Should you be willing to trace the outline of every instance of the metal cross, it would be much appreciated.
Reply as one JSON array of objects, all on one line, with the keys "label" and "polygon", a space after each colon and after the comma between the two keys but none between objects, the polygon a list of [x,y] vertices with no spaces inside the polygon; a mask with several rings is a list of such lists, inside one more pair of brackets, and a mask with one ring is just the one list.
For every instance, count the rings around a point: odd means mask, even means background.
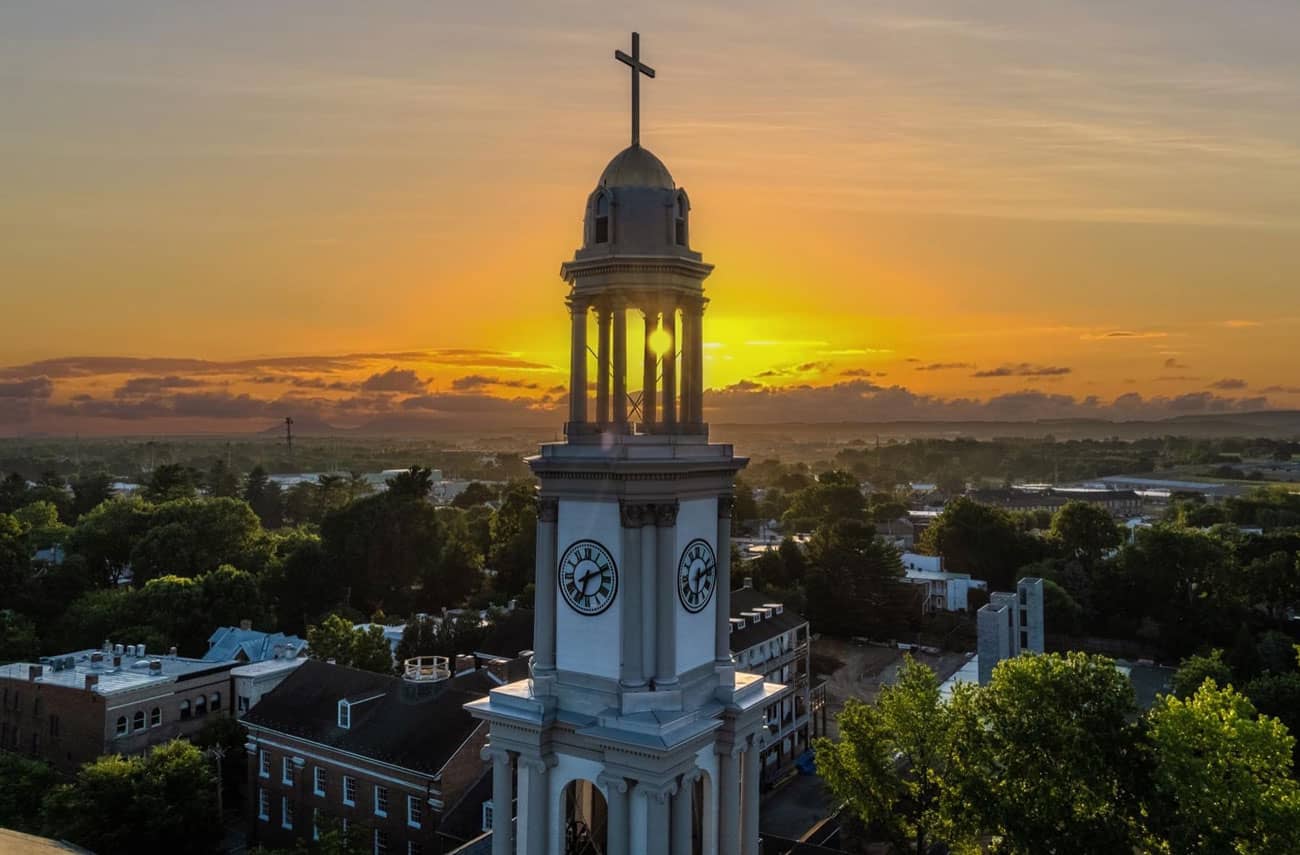
[{"label": "metal cross", "polygon": [[631,91],[632,107],[631,142],[633,146],[639,145],[639,111],[640,103],[639,78],[642,73],[652,79],[656,76],[654,69],[640,62],[639,45],[639,33],[632,32],[632,52],[630,56],[620,50],[616,50],[614,55],[617,60],[631,67],[632,87]]}]

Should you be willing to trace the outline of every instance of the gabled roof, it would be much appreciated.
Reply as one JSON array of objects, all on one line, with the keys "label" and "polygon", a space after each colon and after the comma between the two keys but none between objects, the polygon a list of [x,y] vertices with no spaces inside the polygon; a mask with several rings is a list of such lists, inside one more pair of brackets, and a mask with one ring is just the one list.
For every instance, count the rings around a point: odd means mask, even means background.
[{"label": "gabled roof", "polygon": [[217,628],[209,638],[209,649],[202,658],[208,661],[226,661],[235,660],[251,663],[259,662],[275,658],[277,646],[289,650],[288,658],[296,657],[306,650],[307,642],[299,637],[280,633],[270,633],[232,626]]},{"label": "gabled roof", "polygon": [[[485,669],[435,683],[410,684],[400,678],[330,664],[314,659],[307,661],[256,705],[242,721],[248,727],[262,727],[424,774],[437,774],[478,724],[462,706],[482,697],[499,684]],[[359,700],[381,696],[352,707],[350,728],[340,728],[337,722],[339,700]]]},{"label": "gabled roof", "polygon": [[[753,624],[752,619],[746,619],[746,628],[730,632],[730,648],[734,654],[777,637],[807,623],[803,616],[783,606],[782,614],[776,615]],[[742,588],[731,592],[730,601],[730,618],[741,618],[743,612],[756,610],[768,603],[774,602],[773,598],[752,588]]]}]

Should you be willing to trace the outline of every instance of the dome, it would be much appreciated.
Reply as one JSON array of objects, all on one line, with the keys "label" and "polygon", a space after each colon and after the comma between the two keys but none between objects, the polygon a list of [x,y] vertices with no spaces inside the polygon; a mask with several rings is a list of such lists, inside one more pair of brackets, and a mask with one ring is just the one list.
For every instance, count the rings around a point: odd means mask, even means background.
[{"label": "dome", "polygon": [[673,179],[665,165],[652,153],[635,143],[618,153],[605,168],[599,180],[599,185],[605,187],[637,187],[673,190],[675,186]]}]

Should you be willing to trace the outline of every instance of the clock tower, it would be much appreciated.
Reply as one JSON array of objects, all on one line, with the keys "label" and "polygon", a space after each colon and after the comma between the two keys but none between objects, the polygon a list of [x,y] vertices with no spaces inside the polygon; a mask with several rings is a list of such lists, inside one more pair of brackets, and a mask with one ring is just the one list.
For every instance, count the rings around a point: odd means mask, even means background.
[{"label": "clock tower", "polygon": [[[735,669],[730,654],[730,520],[734,475],[747,463],[726,444],[710,443],[703,415],[703,282],[713,268],[690,246],[690,201],[660,160],[639,144],[640,77],[655,75],[642,61],[635,32],[631,54],[614,53],[632,71],[632,143],[609,162],[586,201],[582,246],[562,268],[571,325],[570,395],[564,442],[546,444],[529,462],[540,482],[535,585],[535,646],[531,679],[499,687],[466,708],[489,723],[488,759],[493,773],[492,855],[559,855],[576,851],[621,855],[757,855],[762,710],[787,689]],[[629,364],[640,361],[639,389],[629,389]]]}]

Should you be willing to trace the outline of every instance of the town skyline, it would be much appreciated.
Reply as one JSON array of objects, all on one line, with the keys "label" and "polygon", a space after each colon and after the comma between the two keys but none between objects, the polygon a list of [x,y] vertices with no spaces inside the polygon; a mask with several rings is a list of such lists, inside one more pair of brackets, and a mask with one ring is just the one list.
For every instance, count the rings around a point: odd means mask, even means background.
[{"label": "town skyline", "polygon": [[0,434],[252,430],[293,414],[347,427],[398,414],[509,423],[556,423],[563,415],[567,328],[558,264],[579,244],[582,203],[605,162],[627,142],[626,80],[607,49],[635,27],[658,78],[643,87],[642,138],[692,194],[692,241],[716,267],[705,322],[706,419],[720,422],[1084,418],[1147,419],[1208,412],[1300,408],[1289,345],[1300,328],[1297,188],[1296,111],[1300,80],[1284,35],[1300,13],[1280,3],[1250,20],[1203,2],[1197,14],[1168,20],[1134,9],[1092,16],[1085,5],[1001,4],[908,6],[831,4],[814,16],[765,2],[744,19],[699,4],[620,8],[594,28],[580,6],[380,13],[327,4],[308,19],[282,9],[211,12],[32,8],[0,12],[0,89],[14,105],[0,160],[10,193],[0,204],[0,266],[9,331],[0,346]]}]

